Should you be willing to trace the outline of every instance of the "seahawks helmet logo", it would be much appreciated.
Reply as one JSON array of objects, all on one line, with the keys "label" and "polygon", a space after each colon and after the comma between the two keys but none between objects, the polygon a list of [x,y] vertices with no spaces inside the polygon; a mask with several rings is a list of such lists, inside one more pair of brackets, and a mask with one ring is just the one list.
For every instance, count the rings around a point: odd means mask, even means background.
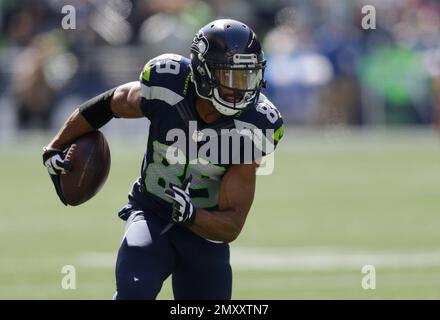
[{"label": "seahawks helmet logo", "polygon": [[208,51],[209,47],[209,43],[202,31],[199,31],[194,38],[191,47],[191,49],[199,53],[203,56]]}]

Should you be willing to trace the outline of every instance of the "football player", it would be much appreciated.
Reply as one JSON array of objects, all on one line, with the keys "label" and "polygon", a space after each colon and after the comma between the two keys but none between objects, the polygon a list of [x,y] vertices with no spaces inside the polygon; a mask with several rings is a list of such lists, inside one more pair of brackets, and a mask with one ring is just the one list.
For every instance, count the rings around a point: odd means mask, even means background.
[{"label": "football player", "polygon": [[[246,25],[236,20],[222,19],[207,24],[196,35],[191,46],[190,58],[172,54],[165,54],[148,61],[141,73],[139,80],[116,87],[86,102],[74,111],[44,151],[43,158],[61,201],[65,202],[59,187],[59,175],[68,170],[63,158],[63,150],[77,138],[86,133],[100,128],[113,118],[137,118],[146,117],[151,121],[147,149],[143,159],[140,177],[136,180],[128,196],[128,203],[119,212],[119,217],[125,220],[125,233],[118,253],[116,265],[116,299],[155,299],[165,279],[172,275],[172,285],[175,299],[231,299],[232,284],[229,245],[240,234],[253,201],[256,181],[256,170],[261,157],[273,151],[282,136],[283,124],[280,113],[260,91],[264,86],[265,58],[256,34]],[[227,157],[219,157],[219,161],[203,161],[198,154],[191,155],[187,147],[177,151],[180,161],[171,161],[169,154],[175,154],[176,148],[170,149],[174,141],[170,141],[169,133],[177,128],[187,133],[186,142],[195,144],[198,151],[213,138],[200,135],[207,128],[220,138],[227,128],[251,139],[249,132],[260,129],[264,135],[255,135],[268,142],[261,144],[251,140],[256,147],[249,159],[243,140],[237,149],[220,149],[219,153],[231,151]],[[195,130],[190,123],[198,125]]]}]

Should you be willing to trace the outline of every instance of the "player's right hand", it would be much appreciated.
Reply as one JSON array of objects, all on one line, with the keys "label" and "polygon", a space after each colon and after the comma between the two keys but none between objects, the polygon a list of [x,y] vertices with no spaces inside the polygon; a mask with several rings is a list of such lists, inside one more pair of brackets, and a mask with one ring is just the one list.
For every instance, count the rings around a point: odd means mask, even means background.
[{"label": "player's right hand", "polygon": [[51,148],[45,147],[43,150],[43,163],[47,169],[55,188],[57,194],[63,204],[68,205],[62,193],[61,188],[60,179],[59,175],[66,173],[69,169],[69,163],[65,161],[65,154],[62,150]]},{"label": "player's right hand", "polygon": [[64,152],[58,149],[51,148],[45,147],[43,150],[43,163],[47,169],[49,174],[52,175],[58,175],[64,173],[68,170],[68,166],[66,162],[64,160],[65,155]]},{"label": "player's right hand", "polygon": [[189,190],[190,184],[192,179],[192,175],[189,175],[189,177],[185,178],[183,182],[181,187],[178,186],[172,183],[169,184],[170,188],[164,191],[166,195],[173,200],[173,205],[172,220],[177,223],[184,223],[188,225],[192,225],[195,219],[196,211],[191,201]]}]

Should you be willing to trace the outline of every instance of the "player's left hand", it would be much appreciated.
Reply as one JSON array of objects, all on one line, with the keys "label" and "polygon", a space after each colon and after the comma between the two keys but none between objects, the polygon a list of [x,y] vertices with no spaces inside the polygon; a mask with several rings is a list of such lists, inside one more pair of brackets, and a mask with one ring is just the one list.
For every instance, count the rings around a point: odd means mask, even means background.
[{"label": "player's left hand", "polygon": [[42,156],[44,165],[47,169],[54,186],[57,194],[60,200],[63,204],[67,206],[67,203],[65,199],[61,190],[60,174],[65,174],[70,169],[70,165],[65,159],[65,152],[61,150],[52,148],[44,147]]},{"label": "player's left hand", "polygon": [[170,182],[169,189],[165,190],[166,195],[173,200],[173,207],[172,220],[177,223],[184,223],[190,225],[192,225],[195,219],[195,210],[190,198],[189,189],[190,184],[192,179],[192,174],[183,181],[181,188],[180,187]]}]

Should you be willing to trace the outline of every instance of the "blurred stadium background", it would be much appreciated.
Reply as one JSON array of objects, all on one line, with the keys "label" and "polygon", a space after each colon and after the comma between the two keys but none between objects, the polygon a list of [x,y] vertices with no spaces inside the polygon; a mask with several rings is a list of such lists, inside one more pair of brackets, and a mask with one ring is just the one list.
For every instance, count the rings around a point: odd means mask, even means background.
[{"label": "blurred stadium background", "polygon": [[[113,158],[109,180],[97,196],[83,206],[65,208],[58,201],[41,161],[41,148],[78,104],[106,89],[137,78],[145,62],[158,54],[170,52],[186,55],[194,33],[209,20],[226,16],[241,20],[255,29],[264,45],[268,65],[266,76],[269,84],[266,93],[281,111],[287,124],[286,134],[277,152],[274,175],[259,177],[255,202],[241,236],[231,245],[234,275],[233,299],[440,299],[440,151],[438,137],[438,113],[440,109],[440,4],[433,0],[318,0],[314,1],[236,0],[108,0],[0,0],[0,299],[110,299],[114,291],[114,261],[123,232],[123,223],[116,216],[117,210],[125,203],[128,190],[139,172],[146,141],[146,120],[113,121],[103,130],[109,140]],[[361,27],[362,7],[367,4],[376,7],[376,30],[365,30]],[[65,290],[61,287],[62,269],[66,264],[76,267],[76,290]],[[376,290],[364,290],[361,285],[363,265],[376,266]],[[62,30],[63,5],[72,5],[76,10],[76,30]],[[161,299],[172,299],[169,280],[160,295]]]}]

